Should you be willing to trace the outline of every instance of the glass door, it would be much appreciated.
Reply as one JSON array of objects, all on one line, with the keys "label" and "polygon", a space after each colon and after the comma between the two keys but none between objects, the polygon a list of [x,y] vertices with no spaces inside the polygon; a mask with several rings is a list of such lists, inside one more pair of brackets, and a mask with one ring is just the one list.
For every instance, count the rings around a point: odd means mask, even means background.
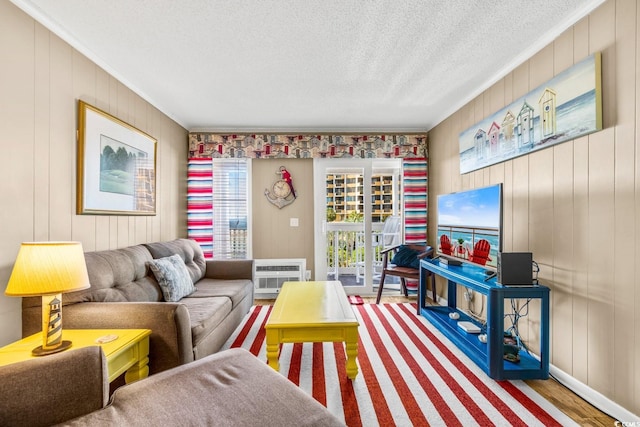
[{"label": "glass door", "polygon": [[[317,202],[315,208],[315,280],[340,280],[348,294],[372,295],[379,281],[380,259],[379,253],[384,242],[401,242],[400,218],[401,194],[401,161],[396,159],[351,159],[314,159],[314,198]],[[389,236],[383,237],[383,229],[388,218],[396,219],[396,237]]]}]

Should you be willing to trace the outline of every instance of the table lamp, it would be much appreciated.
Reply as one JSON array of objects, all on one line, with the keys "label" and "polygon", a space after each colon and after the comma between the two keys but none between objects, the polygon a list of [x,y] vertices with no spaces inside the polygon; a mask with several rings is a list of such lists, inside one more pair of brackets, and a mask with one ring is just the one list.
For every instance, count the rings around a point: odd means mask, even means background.
[{"label": "table lamp", "polygon": [[62,340],[62,293],[86,289],[90,287],[82,246],[80,242],[26,242],[22,243],[5,292],[6,296],[42,296],[42,331],[43,345],[33,349],[32,354],[36,356],[48,355],[62,351],[70,347],[72,342]]}]

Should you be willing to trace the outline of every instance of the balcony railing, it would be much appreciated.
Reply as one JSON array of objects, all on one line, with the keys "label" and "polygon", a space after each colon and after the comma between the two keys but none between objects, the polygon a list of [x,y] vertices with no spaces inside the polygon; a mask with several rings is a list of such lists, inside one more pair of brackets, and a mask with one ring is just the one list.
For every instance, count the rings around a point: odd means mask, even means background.
[{"label": "balcony railing", "polygon": [[[332,222],[327,223],[326,234],[327,250],[326,248],[327,273],[337,281],[341,275],[355,275],[357,283],[364,284],[365,251],[365,246],[364,223],[344,222]],[[382,237],[382,229],[383,223],[372,223],[372,245],[371,249],[373,258],[374,276],[374,280],[378,276],[381,263]]]},{"label": "balcony railing", "polygon": [[247,255],[247,229],[230,229],[230,241],[231,251],[234,255],[234,258],[245,259]]}]

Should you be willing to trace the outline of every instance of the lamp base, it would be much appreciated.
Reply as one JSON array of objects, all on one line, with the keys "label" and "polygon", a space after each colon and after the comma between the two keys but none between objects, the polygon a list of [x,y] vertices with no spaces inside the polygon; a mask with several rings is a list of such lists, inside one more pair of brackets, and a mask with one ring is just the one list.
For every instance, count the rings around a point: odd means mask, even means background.
[{"label": "lamp base", "polygon": [[72,346],[72,342],[70,341],[63,340],[59,346],[55,348],[51,349],[43,349],[43,346],[38,346],[31,351],[33,356],[43,356],[57,353],[66,350]]}]

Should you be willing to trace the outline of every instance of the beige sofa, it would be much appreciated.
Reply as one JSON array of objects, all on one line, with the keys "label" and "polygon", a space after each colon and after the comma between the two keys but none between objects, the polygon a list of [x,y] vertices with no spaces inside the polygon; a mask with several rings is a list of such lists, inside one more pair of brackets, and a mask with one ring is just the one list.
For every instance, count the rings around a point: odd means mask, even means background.
[{"label": "beige sofa", "polygon": [[305,392],[244,349],[227,350],[118,388],[109,401],[108,373],[104,356],[99,347],[87,347],[0,367],[0,425],[37,427],[57,424],[80,426],[235,426],[340,426],[345,425]]},{"label": "beige sofa", "polygon": [[[254,301],[253,260],[223,260],[205,261],[201,248],[194,240],[178,239],[173,241],[144,244],[119,249],[84,253],[91,287],[84,291],[63,294],[63,327],[75,329],[114,328],[151,328],[149,369],[152,374],[205,357],[218,351],[248,312]],[[194,292],[176,302],[166,302],[162,290],[148,262],[171,256],[175,254],[181,257],[196,288]],[[23,337],[41,331],[41,299],[37,297],[23,298]]]}]

